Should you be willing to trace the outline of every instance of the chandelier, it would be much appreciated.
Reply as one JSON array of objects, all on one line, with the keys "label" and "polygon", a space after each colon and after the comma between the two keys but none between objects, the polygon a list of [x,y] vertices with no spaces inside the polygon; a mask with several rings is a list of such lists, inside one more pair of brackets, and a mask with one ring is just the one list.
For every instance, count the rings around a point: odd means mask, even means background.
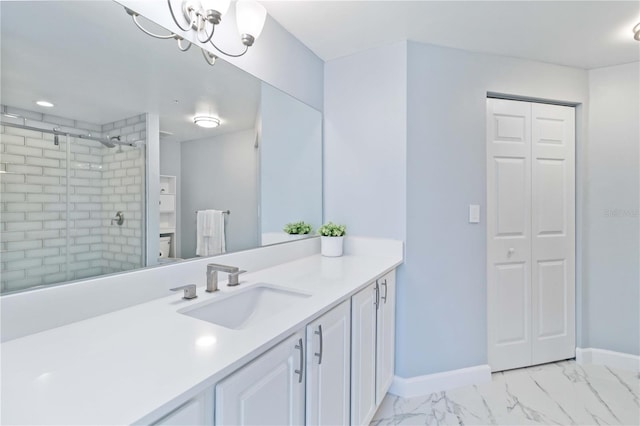
[{"label": "chandelier", "polygon": [[[219,47],[213,40],[216,27],[230,7],[231,0],[182,0],[181,12],[188,24],[181,23],[177,17],[170,0],[167,0],[168,9],[175,24],[183,33],[194,32],[198,42],[205,44],[209,43],[219,52],[228,57],[239,57],[245,54],[262,32],[266,19],[266,9],[255,0],[239,0],[235,3],[236,11],[236,22],[241,41],[244,46],[244,50],[238,53],[229,53]],[[125,7],[126,12],[131,16],[136,26],[146,34],[159,39],[177,39],[178,48],[183,52],[189,50],[192,44],[182,36],[172,32],[168,34],[157,34],[146,29],[139,21],[139,14],[132,10]],[[201,47],[203,56],[209,65],[214,65],[217,56]]]}]

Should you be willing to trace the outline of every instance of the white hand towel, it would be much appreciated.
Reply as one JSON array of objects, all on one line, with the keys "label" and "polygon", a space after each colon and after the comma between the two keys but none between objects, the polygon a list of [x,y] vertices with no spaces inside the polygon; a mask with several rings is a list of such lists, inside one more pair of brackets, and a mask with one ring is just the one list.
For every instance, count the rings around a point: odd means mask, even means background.
[{"label": "white hand towel", "polygon": [[216,233],[216,221],[217,219],[216,210],[205,210],[203,213],[203,225],[202,229],[204,237],[213,237]]},{"label": "white hand towel", "polygon": [[197,233],[196,256],[209,256],[224,253],[226,249],[225,244],[225,236],[224,215],[222,211],[214,210],[207,210],[203,211],[198,211],[197,218]]},{"label": "white hand towel", "polygon": [[206,247],[204,239],[204,231],[205,215],[205,211],[197,211],[196,230],[196,256],[205,256],[207,255],[206,251]]}]

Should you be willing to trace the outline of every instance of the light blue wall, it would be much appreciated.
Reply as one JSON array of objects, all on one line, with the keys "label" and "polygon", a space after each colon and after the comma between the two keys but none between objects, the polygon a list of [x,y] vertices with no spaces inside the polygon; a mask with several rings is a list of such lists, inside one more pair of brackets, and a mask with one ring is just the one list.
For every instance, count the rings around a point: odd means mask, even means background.
[{"label": "light blue wall", "polygon": [[584,317],[588,339],[584,346],[640,355],[640,180],[640,63],[635,63],[598,69],[589,71],[590,96],[588,166],[588,188],[585,214],[587,250],[585,254],[585,280],[587,299]]},{"label": "light blue wall", "polygon": [[392,238],[404,240],[406,217],[406,111],[407,106],[406,75],[406,41],[327,62],[325,68],[325,117],[324,162],[325,220],[346,224],[348,234],[353,235]]},{"label": "light blue wall", "polygon": [[322,113],[268,85],[262,83],[260,115],[261,126],[260,135],[260,179],[261,233],[281,232],[285,224],[291,222],[304,221],[311,224],[316,231],[322,223]]}]

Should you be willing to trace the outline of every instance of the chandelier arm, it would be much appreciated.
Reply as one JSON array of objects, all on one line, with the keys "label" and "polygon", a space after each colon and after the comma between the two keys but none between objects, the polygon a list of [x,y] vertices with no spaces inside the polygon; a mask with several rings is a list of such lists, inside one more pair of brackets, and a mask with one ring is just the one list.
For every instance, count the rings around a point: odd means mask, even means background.
[{"label": "chandelier arm", "polygon": [[211,41],[213,36],[215,32],[215,23],[212,28],[211,34],[207,35],[206,25],[206,21],[203,28],[202,28],[207,38],[203,40],[201,40],[199,36],[200,32],[199,30],[197,33],[197,38],[200,43],[204,43],[205,44]]},{"label": "chandelier arm", "polygon": [[[207,21],[203,19],[203,20],[199,21],[198,24],[198,28],[196,31],[196,37],[200,43],[204,43],[205,44],[210,42],[213,37],[213,35],[216,31],[216,27],[215,23],[211,29],[211,34],[207,34]],[[200,33],[201,29],[207,37],[203,40],[200,39]],[[200,22],[202,22],[202,28],[200,28]]]},{"label": "chandelier arm", "polygon": [[211,40],[210,42],[213,47],[220,52],[225,55],[231,57],[240,57],[244,55],[248,50],[249,46],[246,46],[245,44],[245,48],[243,52],[239,54],[231,54],[227,52],[226,52],[220,48]]},{"label": "chandelier arm", "polygon": [[147,30],[138,22],[137,17],[138,15],[132,15],[132,18],[136,26],[142,31],[146,34],[155,38],[162,39],[168,39],[173,38],[177,35],[173,33],[171,33],[168,35],[161,35],[153,33]]},{"label": "chandelier arm", "polygon": [[192,45],[193,44],[189,41],[186,42],[188,43],[185,49],[184,47],[183,47],[181,42],[185,40],[181,38],[180,37],[177,41],[178,47],[180,51],[185,52],[188,50],[189,50]]},{"label": "chandelier arm", "polygon": [[215,60],[218,58],[214,55],[209,53],[210,52],[205,51],[205,49],[201,48],[201,51],[206,62],[211,66],[212,66],[215,64]]},{"label": "chandelier arm", "polygon": [[188,27],[185,28],[181,26],[176,17],[174,13],[173,9],[171,5],[171,0],[167,0],[168,7],[171,15],[175,24],[183,31],[185,32],[189,31],[191,27],[195,21],[193,17]]}]

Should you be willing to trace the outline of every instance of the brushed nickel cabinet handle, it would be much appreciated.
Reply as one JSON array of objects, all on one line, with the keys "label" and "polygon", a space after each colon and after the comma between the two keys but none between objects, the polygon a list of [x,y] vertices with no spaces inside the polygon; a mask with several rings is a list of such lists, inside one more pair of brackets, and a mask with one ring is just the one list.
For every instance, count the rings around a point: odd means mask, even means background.
[{"label": "brushed nickel cabinet handle", "polygon": [[320,366],[322,362],[323,352],[323,339],[322,326],[318,324],[318,330],[313,333],[319,336],[319,352],[316,352],[314,355],[318,357],[318,363]]},{"label": "brushed nickel cabinet handle", "polygon": [[294,348],[299,349],[300,357],[300,368],[293,371],[300,376],[298,382],[302,383],[304,371],[304,356],[303,351],[304,353],[303,343],[302,339],[299,339],[299,343]]},{"label": "brushed nickel cabinet handle", "polygon": [[384,301],[385,305],[387,301],[387,296],[388,290],[387,285],[387,281],[386,279],[382,282],[382,286],[384,286],[384,296],[383,296],[380,298]]}]

